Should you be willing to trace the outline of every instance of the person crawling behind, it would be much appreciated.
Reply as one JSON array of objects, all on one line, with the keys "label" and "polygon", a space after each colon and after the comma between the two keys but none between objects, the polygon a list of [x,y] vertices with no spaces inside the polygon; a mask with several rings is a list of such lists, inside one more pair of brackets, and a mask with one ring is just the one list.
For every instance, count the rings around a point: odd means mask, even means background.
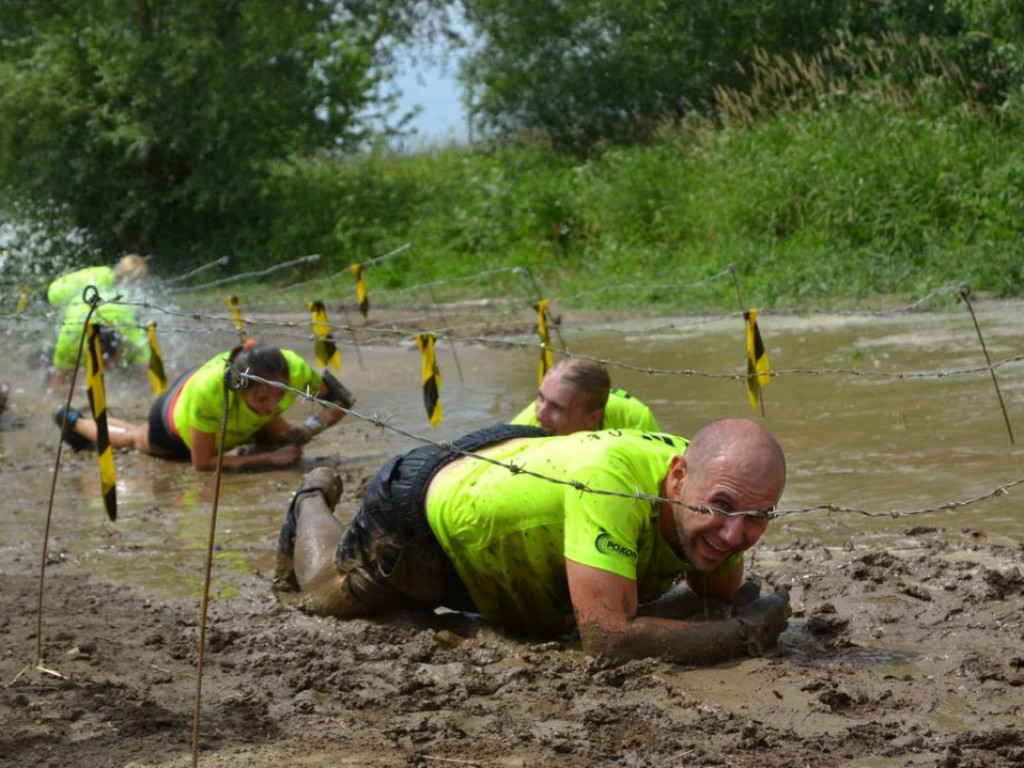
[{"label": "person crawling behind", "polygon": [[535,399],[509,422],[513,424],[539,426],[554,435],[567,435],[580,431],[629,428],[655,432],[662,431],[655,417],[648,406],[624,389],[612,387],[606,367],[597,360],[579,357],[563,359],[546,372],[539,387]]},{"label": "person crawling behind", "polygon": [[[108,418],[109,439],[113,449],[129,448],[160,457],[190,461],[198,471],[216,470],[225,392],[225,373],[228,363],[236,370],[314,394],[317,398],[349,408],[355,403],[352,394],[328,372],[319,375],[297,352],[261,344],[249,343],[219,354],[202,365],[186,372],[153,402],[146,425],[134,425],[118,419]],[[273,385],[250,380],[245,388],[227,390],[227,415],[224,452],[257,441],[271,450],[223,455],[224,469],[252,469],[291,466],[302,457],[302,445],[346,415],[344,411],[327,407],[309,417],[303,425],[292,424],[282,415],[299,396]],[[73,408],[66,413],[63,407],[54,415],[64,440],[76,450],[94,447],[97,437],[96,423]]]},{"label": "person crawling behind", "polygon": [[[347,527],[331,514],[341,492],[341,479],[327,467],[311,471],[291,500],[279,538],[278,579],[301,589],[306,611],[343,618],[372,616],[408,606],[443,607],[480,614],[488,622],[517,633],[552,637],[577,628],[584,651],[616,658],[663,657],[686,663],[711,663],[764,650],[775,643],[790,614],[788,593],[784,588],[760,598],[758,585],[744,581],[744,553],[761,538],[785,486],[786,466],[782,448],[763,426],[748,419],[726,419],[707,424],[691,439],[636,430],[612,430],[553,437],[535,427],[503,425],[474,432],[454,442],[454,450],[430,444],[389,460],[367,487],[361,507]],[[714,621],[690,621],[689,613],[710,601],[727,605],[728,619]],[[461,454],[469,450],[489,460]]]}]

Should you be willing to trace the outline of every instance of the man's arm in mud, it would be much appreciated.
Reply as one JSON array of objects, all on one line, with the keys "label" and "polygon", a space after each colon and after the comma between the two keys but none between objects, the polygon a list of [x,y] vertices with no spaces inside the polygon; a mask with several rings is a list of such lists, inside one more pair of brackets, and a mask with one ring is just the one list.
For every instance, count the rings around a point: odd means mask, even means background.
[{"label": "man's arm in mud", "polygon": [[753,601],[727,619],[705,622],[688,621],[656,615],[640,615],[636,582],[618,575],[568,560],[567,573],[571,597],[584,650],[612,658],[660,657],[688,664],[711,664],[742,656],[757,655],[772,645],[785,627],[789,612],[788,594],[784,591]]}]

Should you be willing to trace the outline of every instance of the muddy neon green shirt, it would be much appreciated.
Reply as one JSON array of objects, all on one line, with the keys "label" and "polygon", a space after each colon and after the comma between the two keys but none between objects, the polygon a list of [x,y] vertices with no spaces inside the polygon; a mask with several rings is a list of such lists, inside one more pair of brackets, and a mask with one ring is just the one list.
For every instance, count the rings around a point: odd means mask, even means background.
[{"label": "muddy neon green shirt", "polygon": [[[638,429],[650,432],[660,432],[660,427],[651,409],[645,404],[623,389],[612,388],[605,407],[601,429]],[[509,423],[521,425],[539,426],[535,413],[535,403],[531,403]]]},{"label": "muddy neon green shirt", "polygon": [[[100,304],[92,315],[91,322],[115,329],[122,339],[121,362],[130,365],[144,365],[149,362],[150,352],[146,331],[139,325],[133,307],[123,304]],[[73,370],[78,359],[79,341],[91,306],[77,297],[67,304],[61,322],[54,350],[53,365],[60,370]],[[86,347],[83,351],[83,361],[88,352]]]},{"label": "muddy neon green shirt", "polygon": [[[191,450],[192,446],[192,428],[214,436],[219,445],[224,394],[223,385],[225,365],[231,352],[225,351],[200,366],[183,386],[173,406],[171,421],[174,430]],[[275,412],[269,415],[261,415],[252,410],[245,401],[241,391],[228,391],[228,411],[224,450],[229,450],[252,440],[262,428],[286,411],[298,396],[292,392],[286,392]],[[316,395],[322,384],[322,378],[301,356],[290,350],[282,349],[289,371],[289,386]]]},{"label": "muddy neon green shirt", "polygon": [[102,298],[109,299],[113,297],[115,277],[115,270],[107,265],[80,269],[61,276],[50,283],[47,290],[47,299],[50,304],[63,307],[73,300],[81,300],[83,290],[90,285],[94,285]]},{"label": "muddy neon green shirt", "polygon": [[637,493],[659,496],[672,457],[685,451],[687,439],[627,429],[510,441],[487,455],[554,479],[583,482],[589,488],[628,494],[622,497],[590,493],[470,458],[458,461],[431,483],[426,509],[429,524],[485,619],[512,629],[558,633],[570,628],[572,611],[565,569],[566,558],[636,581],[641,603],[663,594],[690,565],[674,554],[660,533],[658,504],[635,498]]}]

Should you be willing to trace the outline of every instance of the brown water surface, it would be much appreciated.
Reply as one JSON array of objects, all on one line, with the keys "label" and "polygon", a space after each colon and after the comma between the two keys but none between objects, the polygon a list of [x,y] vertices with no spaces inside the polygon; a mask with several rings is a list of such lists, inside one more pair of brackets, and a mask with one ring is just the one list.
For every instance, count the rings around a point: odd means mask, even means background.
[{"label": "brown water surface", "polygon": [[[905,547],[907,527],[983,528],[1010,541],[1024,539],[1024,518],[1014,492],[961,508],[892,519],[883,513],[915,511],[984,495],[1024,475],[1020,447],[1011,444],[990,373],[950,374],[984,366],[985,358],[969,314],[952,309],[948,312],[863,316],[821,315],[798,317],[762,313],[759,326],[776,376],[764,391],[765,421],[783,445],[789,461],[789,482],[781,506],[784,514],[763,539],[771,551],[795,540],[815,540],[828,547]],[[70,568],[103,573],[163,593],[190,593],[196,588],[214,498],[215,476],[195,473],[189,466],[128,453],[117,454],[119,518],[110,523],[102,508],[95,458],[65,450],[56,486],[49,553]],[[614,384],[629,390],[652,406],[664,430],[687,436],[713,417],[753,415],[737,375],[745,368],[744,328],[740,319],[677,318],[564,326],[559,333],[571,352],[608,360]],[[356,412],[415,435],[440,441],[516,414],[536,389],[537,355],[535,348],[460,342],[454,347],[438,342],[444,418],[437,430],[427,424],[419,389],[420,355],[411,340],[398,345],[345,349],[341,378],[358,396]],[[0,441],[0,535],[5,561],[26,570],[37,567],[57,444],[53,415],[63,396],[41,390],[42,371],[24,365],[43,332],[11,327],[0,339],[0,358],[13,390]],[[412,437],[351,417],[310,444],[302,464],[295,469],[223,476],[218,503],[218,569],[268,571],[283,509],[302,472],[322,462],[376,468],[388,455],[416,444]],[[1021,352],[1015,305],[989,302],[976,311],[993,362]],[[232,344],[231,335],[206,333],[165,341],[165,364],[171,374]],[[108,374],[110,413],[141,421],[150,402],[147,386]],[[1019,362],[997,368],[998,382],[1011,424],[1024,441],[1024,383]],[[882,515],[819,511],[789,513],[824,503]],[[301,420],[312,406],[301,403],[288,415]],[[505,336],[509,340],[532,342],[531,336]],[[85,410],[87,400],[80,393],[74,403]]]},{"label": "brown water surface", "polygon": [[[790,476],[778,519],[747,559],[750,574],[791,588],[794,615],[774,654],[698,670],[647,660],[605,669],[566,641],[530,645],[458,624],[443,630],[405,623],[318,620],[274,600],[271,583],[278,530],[286,504],[304,472],[318,464],[337,465],[349,484],[339,516],[351,515],[359,487],[387,456],[416,444],[413,435],[441,441],[512,416],[531,400],[537,385],[537,351],[532,334],[504,336],[517,345],[472,341],[438,342],[444,421],[431,430],[420,395],[421,358],[411,337],[387,346],[343,347],[342,380],[357,394],[356,414],[314,440],[295,469],[222,476],[195,473],[190,466],[130,453],[116,454],[118,520],[105,517],[95,455],[64,450],[55,486],[48,552],[47,657],[79,681],[63,685],[22,675],[35,645],[35,591],[58,441],[52,416],[64,397],[41,388],[43,372],[26,364],[49,338],[45,323],[10,322],[0,328],[0,375],[14,385],[9,407],[0,424],[0,573],[4,578],[2,678],[11,695],[0,699],[0,722],[40,764],[113,765],[147,754],[159,765],[186,742],[196,617],[212,508],[218,511],[212,633],[217,663],[209,663],[211,714],[231,715],[212,728],[217,765],[341,764],[408,765],[417,751],[468,764],[632,765],[721,764],[772,766],[1019,765],[1024,659],[1020,656],[1024,522],[1016,486],[1006,495],[983,498],[1024,476],[1020,447],[1012,444],[972,320],[962,305],[945,312],[883,315],[761,315],[760,329],[776,375],[764,391],[764,419],[786,450]],[[744,327],[739,319],[566,320],[557,333],[574,353],[608,360],[613,381],[652,405],[664,429],[688,436],[711,418],[752,415],[738,374],[745,372]],[[166,369],[172,375],[235,343],[234,330],[198,319],[163,337]],[[993,361],[1020,355],[1019,303],[987,302],[975,308]],[[148,385],[109,376],[110,413],[139,421],[149,409]],[[1019,362],[996,368],[1011,425],[1024,441],[1024,389]],[[312,343],[299,331],[263,338],[312,354]],[[100,649],[93,661],[69,661],[68,646],[87,641]],[[289,416],[301,421],[312,406],[298,403]],[[132,585],[130,598],[105,582]],[[139,722],[165,733],[161,745]],[[47,757],[52,749],[66,750],[71,760]]]}]

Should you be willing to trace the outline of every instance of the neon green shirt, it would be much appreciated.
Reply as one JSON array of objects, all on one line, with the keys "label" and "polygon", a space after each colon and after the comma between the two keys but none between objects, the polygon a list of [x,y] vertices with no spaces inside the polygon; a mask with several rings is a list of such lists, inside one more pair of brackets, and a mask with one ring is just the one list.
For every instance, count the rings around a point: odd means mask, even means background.
[{"label": "neon green shirt", "polygon": [[[121,354],[121,363],[133,365],[143,365],[148,363],[150,354],[147,335],[138,323],[133,307],[123,304],[100,304],[92,315],[91,322],[114,328],[121,336],[123,347]],[[73,370],[78,357],[79,342],[85,320],[89,313],[90,305],[84,302],[77,295],[65,308],[55,345],[53,361],[54,366],[60,370]],[[88,352],[86,347],[83,351],[83,361]]]},{"label": "neon green shirt", "polygon": [[[612,388],[605,407],[601,429],[638,429],[650,432],[660,432],[660,427],[651,409],[641,401],[622,389]],[[531,403],[512,420],[511,424],[539,426],[535,413],[535,403]]]},{"label": "neon green shirt", "polygon": [[[215,445],[219,445],[224,394],[223,385],[225,364],[231,352],[227,351],[219,354],[199,367],[183,386],[173,408],[171,422],[175,431],[191,451],[192,445],[192,429],[215,436]],[[229,450],[252,440],[262,428],[286,411],[298,396],[287,390],[274,414],[262,415],[252,410],[245,401],[240,391],[229,391],[224,450]],[[282,349],[289,371],[289,386],[315,395],[322,385],[322,378],[301,356],[290,350]]]},{"label": "neon green shirt", "polygon": [[571,626],[571,606],[565,569],[566,558],[636,581],[641,603],[663,594],[690,565],[676,556],[659,532],[659,509],[655,502],[634,498],[637,493],[659,496],[672,457],[685,451],[687,441],[680,437],[626,429],[511,441],[487,452],[490,457],[555,479],[582,482],[589,488],[624,493],[626,497],[589,493],[472,458],[459,460],[432,482],[427,501],[427,520],[482,615],[490,622],[525,631],[564,632]]},{"label": "neon green shirt", "polygon": [[114,269],[106,266],[99,266],[80,269],[61,276],[50,283],[47,290],[47,299],[50,304],[57,306],[66,306],[73,300],[80,301],[85,287],[91,285],[95,286],[102,298],[109,299],[113,297],[115,277]]}]

